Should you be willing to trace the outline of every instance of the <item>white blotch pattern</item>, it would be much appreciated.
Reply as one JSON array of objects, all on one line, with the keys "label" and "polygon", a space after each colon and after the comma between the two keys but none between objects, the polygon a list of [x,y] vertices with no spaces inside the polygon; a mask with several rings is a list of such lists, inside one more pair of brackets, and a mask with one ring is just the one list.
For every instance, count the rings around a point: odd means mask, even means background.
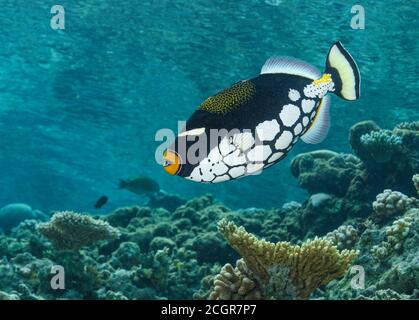
[{"label": "white blotch pattern", "polygon": [[260,162],[264,161],[270,156],[272,152],[270,147],[268,146],[270,145],[258,145],[248,152],[247,156],[249,160],[249,161],[256,162]]},{"label": "white blotch pattern", "polygon": [[314,109],[315,105],[315,100],[309,99],[303,99],[302,102],[302,109],[304,113],[309,113]]},{"label": "white blotch pattern", "polygon": [[305,116],[302,121],[303,122],[303,126],[306,127],[309,121],[309,118],[306,116]]},{"label": "white blotch pattern", "polygon": [[232,178],[235,178],[241,176],[245,174],[245,166],[237,166],[239,167],[235,167],[231,168],[229,173]]},{"label": "white blotch pattern", "polygon": [[291,144],[293,137],[292,133],[288,131],[284,131],[277,140],[275,144],[275,148],[279,150],[281,150],[285,149]]},{"label": "white blotch pattern", "polygon": [[233,144],[242,152],[244,152],[248,150],[254,145],[255,141],[255,140],[251,132],[242,132],[244,133],[235,134],[233,137]]},{"label": "white blotch pattern", "polygon": [[217,176],[223,175],[224,174],[228,171],[228,167],[222,162],[220,161],[214,165],[212,169],[212,173],[213,173]]},{"label": "white blotch pattern", "polygon": [[256,132],[258,137],[260,141],[272,141],[278,133],[280,131],[280,127],[278,121],[274,119],[270,121],[265,121],[256,126]]},{"label": "white blotch pattern", "polygon": [[288,105],[284,105],[279,115],[282,122],[285,126],[290,126],[294,125],[297,120],[299,119],[300,113],[301,113],[299,108],[295,105],[291,104],[286,104]]},{"label": "white blotch pattern", "polygon": [[282,156],[283,156],[284,153],[282,152],[276,152],[278,153],[274,153],[270,158],[268,161],[268,163],[271,163],[277,160]]},{"label": "white blotch pattern", "polygon": [[250,175],[255,175],[261,173],[262,170],[264,166],[262,163],[258,163],[254,164],[250,163],[251,164],[248,164],[246,169],[246,173]]},{"label": "white blotch pattern", "polygon": [[244,164],[247,162],[246,159],[245,154],[239,151],[241,150],[237,150],[235,151],[224,158],[224,163],[229,166],[235,166]]},{"label": "white blotch pattern", "polygon": [[302,131],[302,126],[300,123],[296,125],[294,129],[294,134],[297,135],[301,133]]},{"label": "white blotch pattern", "polygon": [[236,148],[233,144],[232,145],[228,136],[225,136],[221,141],[219,145],[219,150],[222,156],[225,156],[235,150]]},{"label": "white blotch pattern", "polygon": [[301,96],[299,92],[298,91],[294,89],[290,89],[289,92],[288,96],[291,101],[295,102],[299,100]]},{"label": "white blotch pattern", "polygon": [[317,85],[313,83],[306,86],[303,90],[305,96],[311,98],[322,98],[327,92],[331,92],[335,91],[333,82],[329,82],[327,83],[321,83]]},{"label": "white blotch pattern", "polygon": [[212,182],[214,183],[226,181],[230,179],[230,178],[227,174],[225,175],[216,177]]}]

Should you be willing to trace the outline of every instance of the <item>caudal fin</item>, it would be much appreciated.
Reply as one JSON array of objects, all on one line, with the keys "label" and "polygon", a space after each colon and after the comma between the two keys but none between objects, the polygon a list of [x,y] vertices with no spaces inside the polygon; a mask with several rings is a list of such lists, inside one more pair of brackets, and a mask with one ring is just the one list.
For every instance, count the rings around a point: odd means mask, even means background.
[{"label": "caudal fin", "polygon": [[335,92],[340,97],[346,100],[355,100],[359,98],[360,94],[360,82],[361,80],[359,70],[354,60],[347,50],[342,45],[340,42],[336,42],[330,49],[327,57],[325,73],[331,74],[335,87]]}]

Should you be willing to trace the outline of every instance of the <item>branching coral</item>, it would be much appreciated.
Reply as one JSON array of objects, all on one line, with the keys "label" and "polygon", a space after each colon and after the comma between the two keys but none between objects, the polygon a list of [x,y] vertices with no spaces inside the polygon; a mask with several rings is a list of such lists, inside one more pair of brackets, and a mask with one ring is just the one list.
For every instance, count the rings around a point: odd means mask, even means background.
[{"label": "branching coral", "polygon": [[325,238],[330,241],[335,245],[336,245],[339,250],[346,249],[350,249],[354,247],[357,242],[359,238],[357,230],[352,226],[350,225],[342,225],[337,229],[333,231],[326,234]]},{"label": "branching coral", "polygon": [[388,188],[381,193],[376,196],[376,199],[373,203],[373,209],[375,213],[376,218],[383,219],[399,214],[405,213],[408,209],[418,205],[418,200],[412,197],[408,197],[402,193],[397,191],[393,191]]},{"label": "branching coral", "polygon": [[221,270],[214,280],[214,286],[209,298],[211,300],[250,300],[261,299],[262,295],[260,286],[253,273],[247,266],[243,259],[241,259],[236,262],[236,267],[234,267],[230,264],[226,264]]},{"label": "branching coral", "polygon": [[289,268],[289,277],[294,287],[299,298],[306,298],[318,287],[328,283],[332,280],[343,275],[353,260],[356,258],[357,254],[355,250],[344,250],[339,252],[335,246],[328,240],[316,238],[305,242],[300,246],[285,242],[272,243],[264,240],[259,240],[253,235],[249,233],[242,227],[238,227],[233,223],[223,219],[219,223],[219,229],[231,246],[241,255],[248,266],[261,282],[263,285],[267,285],[270,279],[269,270],[274,267]]},{"label": "branching coral", "polygon": [[372,157],[377,163],[382,163],[390,161],[393,155],[401,151],[402,143],[402,139],[397,136],[392,134],[392,131],[383,129],[378,131],[372,131],[361,136],[360,141],[363,147]]},{"label": "branching coral", "polygon": [[414,208],[411,213],[401,218],[394,221],[392,225],[386,228],[386,235],[388,243],[396,250],[400,249],[403,243],[403,241],[407,236],[410,230],[410,227],[414,220],[413,213],[417,212]]},{"label": "branching coral", "polygon": [[110,240],[119,237],[119,231],[115,228],[111,227],[108,223],[101,220],[95,219],[90,216],[80,214],[69,211],[65,211],[56,213],[49,222],[40,224],[38,227],[39,232],[51,241],[54,247],[58,250],[76,250],[100,240]]},{"label": "branching coral", "polygon": [[373,256],[380,260],[384,259],[389,256],[392,252],[400,250],[402,247],[405,239],[408,235],[410,231],[411,226],[415,221],[419,215],[419,209],[415,208],[412,208],[402,217],[394,221],[391,226],[385,227],[385,239],[380,245],[376,245],[372,247],[371,252]]}]

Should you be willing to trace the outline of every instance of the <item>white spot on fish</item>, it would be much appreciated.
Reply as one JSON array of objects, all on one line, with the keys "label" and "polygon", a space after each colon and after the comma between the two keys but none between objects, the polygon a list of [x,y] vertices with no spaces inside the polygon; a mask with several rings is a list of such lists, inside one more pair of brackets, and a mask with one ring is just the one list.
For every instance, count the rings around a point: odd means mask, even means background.
[{"label": "white spot on fish", "polygon": [[239,166],[230,169],[229,173],[232,178],[236,178],[245,174],[245,167],[243,166]]},{"label": "white spot on fish", "polygon": [[264,161],[270,156],[272,152],[270,147],[268,146],[270,145],[258,145],[248,152],[247,156],[250,161],[255,162],[260,162]]},{"label": "white spot on fish", "polygon": [[294,130],[294,134],[297,135],[301,133],[302,131],[302,126],[299,122],[295,127]]},{"label": "white spot on fish", "polygon": [[225,156],[230,153],[234,151],[236,148],[233,144],[232,145],[228,136],[225,136],[221,141],[219,145],[219,150],[222,156]]},{"label": "white spot on fish", "polygon": [[256,131],[257,135],[261,142],[262,141],[272,141],[280,130],[280,127],[277,120],[274,119],[270,121],[265,121],[256,126]]},{"label": "white spot on fish", "polygon": [[231,178],[227,175],[225,175],[217,177],[211,182],[216,183],[226,181],[230,179]]},{"label": "white spot on fish", "polygon": [[312,111],[315,106],[315,100],[307,99],[303,99],[302,102],[302,108],[305,113],[310,113]]},{"label": "white spot on fish", "polygon": [[300,110],[296,105],[290,104],[286,104],[288,105],[283,106],[282,110],[279,115],[282,122],[285,126],[293,126],[298,119],[299,119],[300,114]]},{"label": "white spot on fish", "polygon": [[248,150],[254,145],[255,141],[253,136],[251,132],[242,132],[244,133],[235,134],[233,137],[233,144],[242,152],[244,152]]},{"label": "white spot on fish", "polygon": [[228,171],[228,167],[222,162],[217,162],[212,168],[212,173],[216,175],[217,176],[223,175],[224,174]]},{"label": "white spot on fish", "polygon": [[255,164],[251,163],[249,164],[248,164],[246,169],[246,173],[250,175],[255,175],[261,173],[264,166],[263,163],[257,163]]},{"label": "white spot on fish", "polygon": [[282,150],[287,148],[291,143],[293,139],[293,137],[292,133],[288,131],[284,131],[277,140],[275,144],[275,148],[279,150]]},{"label": "white spot on fish", "polygon": [[237,150],[235,151],[224,158],[223,160],[226,165],[230,166],[230,167],[244,164],[247,162],[246,159],[245,155],[239,150]]},{"label": "white spot on fish", "polygon": [[277,160],[285,154],[282,152],[278,152],[276,153],[275,153],[269,158],[268,163],[271,163]]},{"label": "white spot on fish", "polygon": [[302,123],[303,121],[303,126],[306,127],[309,121],[309,118],[306,116],[304,117]]},{"label": "white spot on fish", "polygon": [[295,102],[299,100],[301,96],[299,92],[298,91],[294,89],[290,89],[289,92],[288,96],[290,100]]}]

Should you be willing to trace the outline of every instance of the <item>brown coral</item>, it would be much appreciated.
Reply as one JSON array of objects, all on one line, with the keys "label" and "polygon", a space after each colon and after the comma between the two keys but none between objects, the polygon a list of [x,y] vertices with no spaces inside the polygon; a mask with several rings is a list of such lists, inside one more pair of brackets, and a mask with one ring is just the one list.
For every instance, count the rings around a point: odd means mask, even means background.
[{"label": "brown coral", "polygon": [[87,246],[97,241],[114,239],[120,236],[118,229],[111,227],[107,222],[93,218],[89,216],[76,213],[69,211],[65,211],[56,213],[49,222],[40,224],[38,227],[39,232],[51,241],[54,247],[58,250],[77,250],[85,246]]},{"label": "brown coral", "polygon": [[214,280],[214,286],[209,298],[211,300],[253,300],[261,299],[262,293],[258,282],[253,273],[247,266],[243,259],[241,259],[236,262],[236,267],[234,267],[230,264],[226,264],[221,270]]},{"label": "brown coral", "polygon": [[359,239],[358,232],[353,226],[349,225],[342,225],[337,229],[333,231],[326,234],[325,238],[330,241],[335,245],[336,245],[339,250],[353,248]]},{"label": "brown coral", "polygon": [[418,200],[412,197],[409,197],[400,192],[387,189],[381,193],[376,196],[376,199],[373,203],[373,209],[375,213],[375,217],[379,219],[384,219],[398,214],[402,214],[410,208],[417,206]]},{"label": "brown coral", "polygon": [[269,284],[270,277],[269,272],[273,267],[280,267],[289,269],[289,277],[296,291],[297,298],[306,298],[318,287],[326,284],[332,280],[343,275],[357,255],[356,251],[352,250],[344,250],[339,252],[335,246],[328,240],[316,238],[305,242],[300,246],[285,242],[272,243],[267,241],[258,239],[243,228],[225,220],[219,221],[219,229],[229,243],[243,258],[249,268],[253,272],[263,285]]}]

